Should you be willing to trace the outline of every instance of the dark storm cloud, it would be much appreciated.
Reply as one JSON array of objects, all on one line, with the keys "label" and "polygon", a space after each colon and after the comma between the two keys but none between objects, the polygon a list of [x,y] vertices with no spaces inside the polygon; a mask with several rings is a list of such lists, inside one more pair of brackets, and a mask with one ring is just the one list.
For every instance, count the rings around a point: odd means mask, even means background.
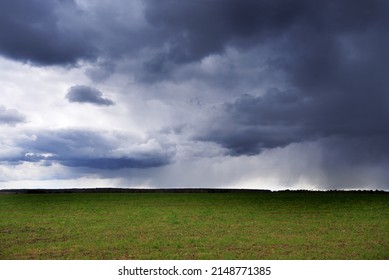
[{"label": "dark storm cloud", "polygon": [[[216,118],[209,117],[208,122],[196,132],[196,139],[218,143],[229,150],[232,155],[257,154],[266,149],[286,146],[293,143],[326,139],[335,139],[322,144],[330,151],[332,146],[337,155],[350,159],[355,159],[343,141],[357,143],[353,146],[360,150],[375,149],[357,158],[363,162],[380,160],[380,150],[387,160],[389,137],[389,40],[388,34],[389,18],[389,1],[383,0],[330,0],[326,1],[312,0],[215,0],[211,1],[149,0],[143,1],[144,24],[138,25],[123,13],[119,18],[120,11],[125,11],[126,1],[115,1],[116,12],[104,4],[91,2],[84,10],[72,1],[14,1],[7,0],[0,3],[0,53],[11,58],[42,64],[69,64],[81,59],[100,61],[88,73],[95,80],[105,79],[111,71],[127,71],[142,82],[169,81],[184,66],[198,64],[209,55],[218,55],[228,59],[228,49],[235,49],[238,57],[233,66],[234,75],[215,75],[210,78],[218,81],[213,85],[238,83],[244,73],[250,73],[247,87],[258,93],[244,96],[244,92],[237,92],[233,100],[219,102],[219,114]],[[68,97],[69,101],[109,105],[110,100],[104,99],[101,93],[90,89],[82,90],[76,88]],[[266,71],[261,72],[247,61],[239,61],[239,55],[250,53],[253,62],[262,54],[265,48],[268,59],[261,60]],[[61,142],[68,137],[68,131],[58,141],[50,140],[47,147],[69,147]],[[278,75],[284,77],[278,85],[269,85],[265,82]],[[91,165],[88,160],[83,161],[78,157],[74,157],[79,165]],[[33,153],[53,153],[42,147]],[[207,73],[195,77],[202,81],[206,80]],[[130,65],[115,68],[120,63],[125,64],[128,59]],[[180,82],[193,78],[189,73]],[[51,138],[45,135],[38,143]],[[60,161],[66,165],[65,157],[60,156]],[[69,165],[74,165],[73,158],[67,161]],[[102,160],[102,166],[109,162]]]},{"label": "dark storm cloud", "polygon": [[251,45],[258,44],[263,38],[275,36],[289,27],[298,16],[302,13],[300,1],[252,1],[248,0],[238,1],[229,0],[203,1],[179,1],[175,0],[161,1],[152,1],[147,1],[145,14],[150,23],[160,28],[165,35],[165,39],[169,44],[169,48],[155,60],[153,65],[171,61],[178,63],[184,63],[199,60],[211,54],[222,52],[228,44],[237,43]]},{"label": "dark storm cloud", "polygon": [[147,24],[139,24],[143,17],[135,18],[125,1],[115,1],[111,4],[90,2],[86,7],[79,6],[72,0],[37,1],[5,0],[0,2],[0,53],[9,57],[45,65],[52,64],[74,63],[79,59],[93,59],[99,57],[108,61],[139,54],[142,49],[152,50],[147,54],[143,53],[143,65],[148,72],[168,72],[176,65],[200,60],[211,54],[222,53],[228,45],[243,49],[265,44],[270,40],[291,35],[296,36],[296,41],[305,40],[315,34],[330,40],[339,35],[362,32],[371,27],[385,26],[388,4],[383,0],[363,1],[346,0],[342,1],[273,0],[241,0],[189,1],[169,0],[165,1],[151,0],[142,1],[142,8],[138,13],[143,13]]},{"label": "dark storm cloud", "polygon": [[87,103],[94,104],[100,106],[110,106],[114,104],[115,103],[111,100],[103,97],[103,93],[97,89],[92,87],[81,85],[78,85],[71,87],[66,95],[66,97],[69,101],[70,102],[83,103]]},{"label": "dark storm cloud", "polygon": [[[90,59],[94,57],[95,53],[95,49],[89,40],[90,35],[85,28],[76,26],[77,18],[82,17],[82,11],[79,10],[73,0],[49,0],[35,1],[13,0],[2,0],[0,3],[0,54],[10,58],[30,62],[41,65],[64,64],[69,64],[74,63],[79,59]],[[66,17],[69,13],[73,17]]]},{"label": "dark storm cloud", "polygon": [[164,56],[160,61],[170,60],[178,62],[185,62],[198,60],[210,54],[222,52],[227,45],[234,45],[238,47],[256,46],[278,37],[292,34],[298,36],[297,41],[310,38],[311,32],[321,36],[326,35],[330,37],[347,33],[362,32],[378,23],[384,28],[386,22],[388,5],[386,1],[379,0],[367,1],[354,1],[350,0],[338,1],[277,0],[271,1],[246,0],[238,1],[231,0],[201,1],[187,1],[171,0],[165,1],[151,0],[146,2],[145,16],[151,24],[158,27],[165,36],[165,41],[169,43]]},{"label": "dark storm cloud", "polygon": [[115,170],[125,168],[151,168],[165,165],[170,162],[172,154],[168,147],[162,150],[138,151],[131,150],[126,146],[144,144],[138,140],[123,136],[105,132],[74,130],[67,130],[41,131],[30,137],[24,137],[16,142],[15,146],[20,150],[18,154],[10,157],[0,159],[2,161],[7,161],[15,164],[23,162],[39,162],[42,164],[49,164],[56,162],[64,166],[97,169]]},{"label": "dark storm cloud", "polygon": [[16,125],[16,124],[25,122],[26,120],[25,116],[16,110],[12,109],[8,109],[3,106],[0,105],[0,126],[1,124],[10,125]]},{"label": "dark storm cloud", "polygon": [[[106,67],[112,67],[112,61],[119,61],[125,57],[137,55],[143,48],[160,48],[161,38],[157,29],[145,25],[135,29],[138,20],[131,10],[136,2],[119,1],[100,3],[96,1],[90,1],[86,7],[81,6],[73,0],[45,0],[39,1],[5,0],[0,2],[0,55],[13,59],[41,66],[54,65],[60,65],[73,66],[82,61],[99,64],[102,60]],[[96,76],[96,71],[92,71],[92,77]]]},{"label": "dark storm cloud", "polygon": [[[387,109],[389,105],[388,99],[383,93],[378,95],[354,91],[353,98],[341,92],[322,94],[316,96],[304,95],[298,91],[280,91],[276,89],[272,89],[262,96],[243,95],[234,102],[224,104],[219,115],[199,138],[203,140],[214,141],[229,149],[232,154],[256,154],[268,148],[282,147],[295,142],[301,142],[333,136],[349,138],[371,137],[373,145],[380,137],[379,143],[381,148],[389,139],[389,113]],[[363,101],[357,101],[358,97]],[[366,139],[362,142],[367,144]]]},{"label": "dark storm cloud", "polygon": [[[375,146],[379,152],[387,150],[389,141],[389,83],[386,76],[389,71],[389,40],[386,34],[389,23],[389,10],[387,1],[243,1],[246,7],[232,12],[233,16],[221,22],[230,22],[232,32],[225,32],[224,42],[242,50],[247,47],[254,48],[256,44],[264,44],[272,47],[272,59],[267,62],[269,76],[282,72],[285,76],[285,82],[277,89],[270,89],[260,96],[242,95],[231,102],[227,102],[220,108],[221,114],[209,123],[199,138],[205,140],[216,142],[229,149],[231,154],[256,154],[268,148],[281,147],[296,142],[301,142],[334,136],[338,139],[351,139],[359,143],[359,147]],[[177,20],[180,16],[164,18],[163,22],[173,22],[178,26]],[[233,32],[234,26],[239,30],[238,26],[245,26],[244,31]],[[249,9],[260,16],[250,19]],[[188,32],[193,29],[196,25],[189,21]],[[221,7],[224,15],[231,14]],[[343,149],[337,148],[338,154],[342,153]],[[343,155],[347,157],[351,154],[345,151]],[[213,51],[218,52],[220,48],[215,47]],[[331,141],[331,145],[336,145],[336,141]],[[207,53],[214,52],[209,48]]]}]

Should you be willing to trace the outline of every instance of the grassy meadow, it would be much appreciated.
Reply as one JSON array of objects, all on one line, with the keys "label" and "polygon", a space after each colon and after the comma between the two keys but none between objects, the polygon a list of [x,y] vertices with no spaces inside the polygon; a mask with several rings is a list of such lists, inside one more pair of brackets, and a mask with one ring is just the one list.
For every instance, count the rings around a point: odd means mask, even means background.
[{"label": "grassy meadow", "polygon": [[0,194],[0,259],[389,259],[389,193],[341,192],[270,192],[268,193],[120,193],[34,194]]}]

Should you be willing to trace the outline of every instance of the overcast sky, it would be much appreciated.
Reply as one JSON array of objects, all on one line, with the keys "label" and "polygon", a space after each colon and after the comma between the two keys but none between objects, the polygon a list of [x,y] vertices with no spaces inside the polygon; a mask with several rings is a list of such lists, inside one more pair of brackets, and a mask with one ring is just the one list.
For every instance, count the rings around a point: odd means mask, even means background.
[{"label": "overcast sky", "polygon": [[389,189],[389,0],[188,0],[98,0],[0,0],[0,188],[133,187],[222,187],[282,189]]}]

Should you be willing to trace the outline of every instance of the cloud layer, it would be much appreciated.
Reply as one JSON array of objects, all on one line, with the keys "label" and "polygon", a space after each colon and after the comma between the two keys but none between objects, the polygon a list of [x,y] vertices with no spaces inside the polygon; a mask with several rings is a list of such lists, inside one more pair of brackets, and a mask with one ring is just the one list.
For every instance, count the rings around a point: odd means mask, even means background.
[{"label": "cloud layer", "polygon": [[66,130],[46,131],[40,131],[36,134],[26,135],[16,140],[14,145],[19,147],[19,151],[12,156],[0,158],[1,161],[5,161],[14,164],[18,164],[24,162],[35,162],[46,165],[50,165],[54,163],[58,163],[64,166],[83,168],[115,170],[125,168],[148,168],[162,166],[169,163],[174,152],[174,147],[162,147],[156,143],[153,139],[148,139],[143,141],[133,136],[101,131],[77,130],[64,129]]},{"label": "cloud layer", "polygon": [[[0,108],[0,124],[9,137],[3,140],[4,153],[3,162],[12,163],[58,164],[70,168],[87,168],[98,177],[113,177],[107,170],[148,169],[157,173],[131,173],[132,178],[162,178],[159,172],[166,171],[170,179],[185,173],[185,168],[191,168],[188,162],[206,162],[211,166],[219,160],[237,160],[243,165],[249,161],[259,168],[264,168],[261,160],[292,153],[310,164],[296,164],[302,168],[289,175],[289,182],[342,187],[348,182],[338,174],[349,174],[350,185],[388,185],[389,179],[381,173],[389,164],[389,97],[389,81],[386,76],[389,71],[389,40],[387,34],[389,2],[380,0],[365,1],[249,0],[182,1],[176,0],[102,1],[74,0],[38,1],[5,0],[0,3],[0,56],[24,65],[23,71],[34,71],[37,81],[32,76],[24,80],[16,73],[2,81],[5,97]],[[287,158],[288,162],[275,173],[273,182],[284,182],[282,173],[288,174],[288,165],[296,165],[295,159]],[[29,105],[36,95],[48,98],[33,110]],[[19,134],[37,136],[34,141],[20,139]],[[43,78],[54,74],[63,75],[54,82]],[[365,179],[352,180],[353,173],[365,174]],[[88,103],[97,106],[77,106],[73,103]],[[119,172],[117,176],[126,181],[126,176]],[[169,174],[168,170],[176,170],[177,174]],[[310,150],[315,156],[306,155]]]}]

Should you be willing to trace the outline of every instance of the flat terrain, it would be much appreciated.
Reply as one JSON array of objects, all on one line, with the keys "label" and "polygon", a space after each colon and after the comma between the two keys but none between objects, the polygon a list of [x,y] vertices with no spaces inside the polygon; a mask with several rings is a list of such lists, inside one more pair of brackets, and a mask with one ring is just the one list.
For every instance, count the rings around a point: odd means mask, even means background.
[{"label": "flat terrain", "polygon": [[0,259],[389,259],[389,193],[339,192],[269,192],[267,193],[104,193],[32,194],[0,194]]}]

